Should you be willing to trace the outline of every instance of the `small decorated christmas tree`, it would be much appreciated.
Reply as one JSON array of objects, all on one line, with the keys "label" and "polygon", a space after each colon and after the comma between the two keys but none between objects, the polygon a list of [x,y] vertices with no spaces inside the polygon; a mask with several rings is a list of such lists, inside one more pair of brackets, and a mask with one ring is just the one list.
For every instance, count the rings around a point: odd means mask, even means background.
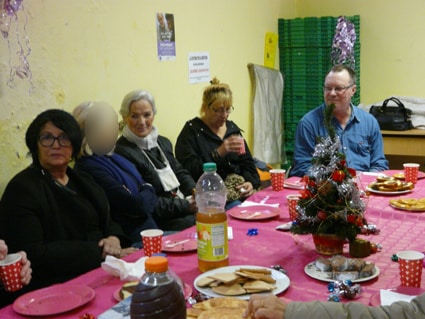
[{"label": "small decorated christmas tree", "polygon": [[356,238],[357,234],[361,233],[362,229],[367,223],[364,217],[365,205],[361,198],[361,194],[355,179],[356,171],[346,166],[345,156],[340,151],[340,141],[331,123],[334,105],[326,106],[325,113],[325,125],[328,131],[329,136],[325,137],[319,137],[315,149],[313,156],[312,163],[307,176],[304,177],[305,187],[297,204],[298,217],[291,228],[291,232],[298,234],[332,234],[344,239],[352,240]]}]

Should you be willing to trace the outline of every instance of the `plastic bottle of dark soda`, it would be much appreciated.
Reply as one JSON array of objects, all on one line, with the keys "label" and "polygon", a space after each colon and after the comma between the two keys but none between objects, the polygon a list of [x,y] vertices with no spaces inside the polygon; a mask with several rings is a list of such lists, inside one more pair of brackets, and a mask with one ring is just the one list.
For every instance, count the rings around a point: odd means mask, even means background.
[{"label": "plastic bottle of dark soda", "polygon": [[145,263],[145,273],[132,296],[130,311],[131,319],[186,319],[186,305],[184,295],[181,286],[171,274],[168,270],[168,261],[166,257],[159,256],[155,256],[147,259]]}]

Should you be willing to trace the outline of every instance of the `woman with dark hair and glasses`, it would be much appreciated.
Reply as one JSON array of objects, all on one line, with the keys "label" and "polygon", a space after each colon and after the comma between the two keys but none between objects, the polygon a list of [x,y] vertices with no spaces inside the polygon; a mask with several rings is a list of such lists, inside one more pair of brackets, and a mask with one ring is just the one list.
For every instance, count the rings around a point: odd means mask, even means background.
[{"label": "woman with dark hair and glasses", "polygon": [[215,162],[217,165],[217,172],[225,181],[228,176],[235,176],[239,175],[239,180],[235,178],[236,187],[235,185],[236,194],[233,198],[228,196],[228,200],[227,209],[245,199],[252,194],[256,188],[260,187],[261,182],[252,156],[248,147],[242,136],[242,131],[233,121],[227,120],[233,109],[233,101],[232,92],[228,84],[220,83],[215,77],[209,86],[204,89],[200,113],[200,117],[196,117],[188,121],[184,126],[177,139],[175,151],[177,158],[190,173],[195,180],[199,178],[203,172],[203,163],[208,162]]},{"label": "woman with dark hair and glasses", "polygon": [[0,237],[7,241],[9,249],[13,251],[25,250],[32,263],[33,277],[31,282],[22,292],[65,281],[100,266],[103,259],[108,255],[120,257],[134,250],[120,248],[128,241],[120,227],[110,219],[108,201],[102,188],[88,175],[82,172],[76,173],[68,164],[79,154],[82,141],[81,129],[71,114],[61,110],[53,109],[43,112],[37,116],[26,131],[26,143],[33,160],[31,165],[19,173],[8,183],[0,203]]}]

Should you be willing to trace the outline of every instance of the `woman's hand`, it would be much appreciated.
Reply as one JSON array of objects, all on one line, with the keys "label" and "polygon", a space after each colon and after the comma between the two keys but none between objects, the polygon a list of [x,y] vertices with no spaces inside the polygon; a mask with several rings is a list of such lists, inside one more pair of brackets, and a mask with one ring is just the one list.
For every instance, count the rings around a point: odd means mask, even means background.
[{"label": "woman's hand", "polygon": [[6,257],[8,250],[8,248],[5,242],[3,241],[5,240],[0,240],[0,260],[2,260]]},{"label": "woman's hand", "polygon": [[129,248],[125,248],[121,250],[120,258],[124,257],[133,253],[134,252],[138,251],[139,249],[132,247],[127,247]]},{"label": "woman's hand", "polygon": [[[22,269],[20,273],[21,283],[25,285],[28,285],[32,277],[32,270],[30,266],[31,264],[27,257],[26,253],[23,251],[18,252],[18,254],[20,254],[22,258],[21,258],[20,262],[22,265]],[[2,260],[7,256],[8,252],[8,248],[4,240],[0,240],[0,260]]]},{"label": "woman's hand", "polygon": [[249,315],[253,319],[284,319],[284,315],[286,308],[286,304],[276,296],[271,294],[269,295],[255,295],[255,294],[251,296],[248,306],[248,308],[244,315],[246,319]]},{"label": "woman's hand", "polygon": [[20,254],[22,258],[21,259],[22,269],[20,273],[21,283],[25,285],[28,285],[32,277],[32,273],[31,264],[27,257],[26,253],[23,251],[21,251],[17,253]]},{"label": "woman's hand", "polygon": [[118,258],[121,256],[121,251],[120,240],[115,236],[110,236],[108,237],[103,239],[99,241],[98,246],[103,248],[102,257],[103,258],[104,258],[108,255],[110,255],[114,256]]},{"label": "woman's hand", "polygon": [[191,200],[186,199],[189,203],[189,211],[194,214],[196,214],[198,212],[198,208],[194,197],[193,195]]},{"label": "woman's hand", "polygon": [[240,193],[239,197],[241,198],[239,199],[245,199],[254,193],[254,189],[252,184],[250,183],[252,182],[245,182],[235,187]]},{"label": "woman's hand", "polygon": [[242,147],[241,141],[243,141],[240,137],[239,135],[232,135],[227,138],[226,138],[217,150],[220,156],[222,157],[226,155],[227,153],[231,152],[235,153],[239,153]]}]

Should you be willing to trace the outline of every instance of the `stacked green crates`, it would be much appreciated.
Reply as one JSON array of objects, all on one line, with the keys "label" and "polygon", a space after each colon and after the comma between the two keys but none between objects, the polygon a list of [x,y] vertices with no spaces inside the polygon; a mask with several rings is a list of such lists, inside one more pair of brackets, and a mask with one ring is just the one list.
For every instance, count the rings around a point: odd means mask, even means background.
[{"label": "stacked green crates", "polygon": [[[292,19],[278,19],[280,70],[285,78],[285,85],[283,95],[283,105],[282,120],[284,124],[284,132],[282,149],[286,151],[287,161],[291,163],[295,146],[295,133],[298,122],[305,113],[323,103],[323,83],[325,75],[332,66],[331,57],[332,44],[338,17],[308,17]],[[347,17],[354,24],[357,38],[354,49],[355,55],[355,69],[357,76],[357,92],[353,98],[353,104],[359,104],[360,95],[360,16]]]}]

